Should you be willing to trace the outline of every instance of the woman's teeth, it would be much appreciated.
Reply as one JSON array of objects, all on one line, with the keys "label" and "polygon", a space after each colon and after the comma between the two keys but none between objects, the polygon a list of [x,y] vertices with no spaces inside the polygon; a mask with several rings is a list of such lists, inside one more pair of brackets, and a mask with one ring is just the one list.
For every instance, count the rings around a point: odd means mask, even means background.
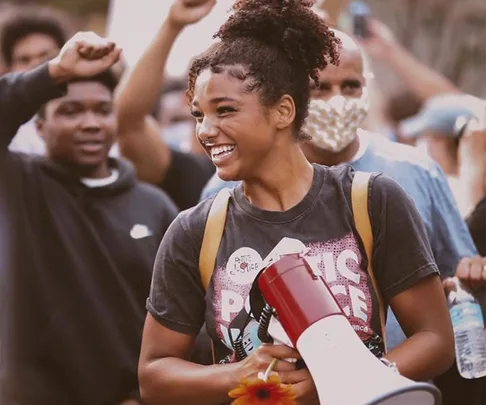
[{"label": "woman's teeth", "polygon": [[212,147],[211,150],[211,156],[214,158],[218,157],[222,157],[229,154],[234,150],[235,146],[233,145],[221,145],[223,146]]}]

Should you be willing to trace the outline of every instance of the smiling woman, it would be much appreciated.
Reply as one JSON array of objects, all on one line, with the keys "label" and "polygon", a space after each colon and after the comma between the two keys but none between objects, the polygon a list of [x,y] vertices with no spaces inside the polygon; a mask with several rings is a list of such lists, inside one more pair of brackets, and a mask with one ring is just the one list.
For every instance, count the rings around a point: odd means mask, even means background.
[{"label": "smiling woman", "polygon": [[[208,289],[204,289],[198,267],[206,223],[214,198],[208,199],[177,217],[163,239],[155,265],[142,346],[139,371],[141,393],[146,404],[166,404],[193,403],[212,405],[230,401],[228,393],[239,385],[240,381],[254,379],[272,363],[283,384],[289,384],[298,404],[319,404],[310,372],[287,360],[300,358],[296,350],[282,345],[263,345],[258,338],[258,323],[248,312],[248,294],[263,261],[281,243],[290,239],[307,248],[309,258],[321,270],[357,334],[364,342],[372,340],[383,350],[377,296],[381,294],[397,315],[410,339],[386,355],[388,361],[396,363],[402,374],[413,379],[429,379],[446,369],[452,363],[453,353],[451,327],[443,291],[423,225],[413,203],[396,183],[382,175],[374,174],[370,184],[369,216],[373,219],[373,267],[380,291],[376,291],[367,272],[366,256],[353,220],[350,197],[354,171],[348,166],[332,168],[309,164],[297,142],[306,137],[301,128],[307,115],[312,81],[319,86],[319,72],[330,63],[337,63],[340,42],[311,8],[312,1],[282,0],[239,0],[234,7],[234,13],[215,35],[221,39],[193,61],[190,70],[188,97],[199,141],[216,166],[219,178],[242,181],[231,193],[222,237]],[[173,36],[188,21],[187,15],[205,15],[215,0],[175,0],[164,27],[167,36]],[[204,322],[215,347],[215,365],[203,366],[186,361]],[[400,230],[401,239],[393,237]]]},{"label": "smiling woman", "polygon": [[[263,163],[272,165],[271,161],[262,159],[270,149],[275,157],[281,154],[275,147],[269,148],[278,133],[283,132],[292,136],[280,135],[278,143],[304,137],[300,130],[307,114],[307,106],[309,99],[308,84],[310,78],[318,83],[318,70],[324,68],[328,62],[336,63],[338,58],[338,41],[314,12],[308,7],[312,2],[303,2],[301,9],[303,16],[297,16],[291,1],[280,10],[280,19],[271,19],[275,11],[271,7],[258,9],[249,2],[239,1],[234,7],[238,14],[230,18],[215,35],[222,39],[193,61],[190,71],[188,98],[192,106],[192,112],[197,120],[197,134],[203,145],[217,167],[219,177],[228,180],[239,180],[260,170]],[[301,17],[309,19],[308,26],[302,25]],[[299,30],[287,29],[294,23]],[[320,30],[321,36],[315,34]]]}]

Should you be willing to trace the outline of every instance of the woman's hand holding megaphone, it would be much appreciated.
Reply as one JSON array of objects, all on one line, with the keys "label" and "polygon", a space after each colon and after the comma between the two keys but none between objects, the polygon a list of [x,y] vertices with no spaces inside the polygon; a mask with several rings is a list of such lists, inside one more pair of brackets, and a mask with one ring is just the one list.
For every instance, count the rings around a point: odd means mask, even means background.
[{"label": "woman's hand holding megaphone", "polygon": [[302,369],[289,371],[283,371],[278,373],[280,379],[283,384],[290,384],[296,396],[297,402],[300,405],[319,405],[319,400],[315,384],[310,373],[306,367]]},{"label": "woman's hand holding megaphone", "polygon": [[259,374],[265,372],[274,359],[278,359],[273,368],[273,373],[277,373],[282,383],[292,385],[293,391],[296,395],[298,405],[318,405],[319,403],[315,386],[311,376],[307,369],[296,370],[296,362],[287,361],[291,359],[299,360],[301,357],[296,349],[283,345],[263,344],[258,348],[252,354],[238,364],[237,374],[240,381],[245,379],[249,380],[258,378]]},{"label": "woman's hand holding megaphone", "polygon": [[295,362],[290,362],[285,359],[300,359],[299,353],[294,349],[284,345],[280,345],[266,344],[264,343],[245,359],[239,363],[237,374],[240,381],[244,379],[250,380],[258,378],[258,374],[265,372],[274,359],[278,360],[273,368],[273,372],[289,372],[297,370]]}]

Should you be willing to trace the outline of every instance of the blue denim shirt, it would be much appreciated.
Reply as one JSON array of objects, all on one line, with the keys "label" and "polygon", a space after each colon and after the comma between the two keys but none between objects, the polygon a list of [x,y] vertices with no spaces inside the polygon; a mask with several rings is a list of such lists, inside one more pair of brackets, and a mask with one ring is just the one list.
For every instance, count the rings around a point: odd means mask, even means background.
[{"label": "blue denim shirt", "polygon": [[[367,149],[360,157],[349,163],[357,170],[367,172],[382,172],[400,184],[414,201],[425,225],[434,256],[442,276],[452,276],[461,258],[467,256],[475,256],[477,252],[464,220],[461,217],[446,178],[439,166],[420,151],[412,147],[392,142],[382,137],[367,137],[362,138],[369,142]],[[405,337],[393,313],[389,310],[387,322],[387,334],[388,348],[391,349],[403,341]],[[239,182],[224,182],[215,174],[203,191],[202,198],[206,198],[216,193],[224,187],[233,187]]]}]

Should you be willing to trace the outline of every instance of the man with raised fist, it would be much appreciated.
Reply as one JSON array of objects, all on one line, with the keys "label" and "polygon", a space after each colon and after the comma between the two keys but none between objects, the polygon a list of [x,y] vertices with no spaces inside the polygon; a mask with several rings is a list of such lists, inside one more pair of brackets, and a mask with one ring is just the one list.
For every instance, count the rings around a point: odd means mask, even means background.
[{"label": "man with raised fist", "polygon": [[[119,59],[120,51],[115,44],[92,33],[79,33],[66,43],[57,57],[31,71],[0,77],[0,162],[7,177],[9,216],[13,233],[13,258],[6,283],[9,292],[7,332],[2,345],[2,365],[7,367],[2,374],[5,398],[0,401],[3,405],[99,405],[138,404],[137,365],[145,311],[145,302],[149,289],[153,263],[160,240],[177,212],[173,204],[162,191],[137,181],[132,165],[107,157],[116,135],[116,121],[112,106],[112,93],[117,83],[109,69]],[[8,145],[20,125],[37,112],[36,128],[46,144],[47,157],[31,156],[8,151]]]}]

